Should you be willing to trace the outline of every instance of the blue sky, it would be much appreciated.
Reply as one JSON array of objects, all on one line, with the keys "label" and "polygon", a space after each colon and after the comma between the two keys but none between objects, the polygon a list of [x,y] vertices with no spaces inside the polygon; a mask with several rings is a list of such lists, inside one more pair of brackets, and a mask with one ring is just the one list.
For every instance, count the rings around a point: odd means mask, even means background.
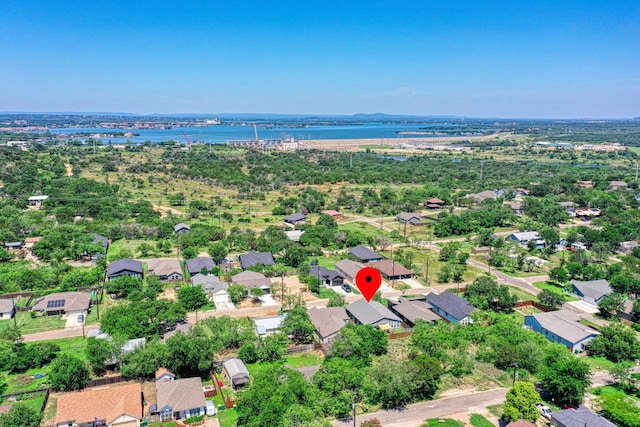
[{"label": "blue sky", "polygon": [[104,111],[142,113],[267,113],[334,114],[373,113],[470,116],[474,117],[609,118],[640,116],[640,1],[589,1],[457,1],[453,0],[385,1],[178,1],[63,0],[59,2],[0,0],[0,111]]}]

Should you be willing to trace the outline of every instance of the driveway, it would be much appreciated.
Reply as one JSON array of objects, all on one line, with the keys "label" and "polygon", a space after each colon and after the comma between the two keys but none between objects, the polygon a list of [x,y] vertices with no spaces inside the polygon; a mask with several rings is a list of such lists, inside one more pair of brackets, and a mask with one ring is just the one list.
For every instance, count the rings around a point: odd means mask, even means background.
[{"label": "driveway", "polygon": [[408,285],[413,289],[422,288],[424,288],[424,286],[420,283],[414,279],[403,279],[405,280],[400,281]]},{"label": "driveway", "polygon": [[599,311],[598,307],[592,304],[579,300],[581,301],[573,301],[565,303],[566,305],[571,307],[571,309],[576,309],[573,311],[578,311],[591,314],[595,314],[599,312]]},{"label": "driveway", "polygon": [[262,306],[274,306],[279,304],[276,302],[271,294],[267,294],[262,296],[258,298],[261,302]]},{"label": "driveway", "polygon": [[[77,328],[82,326],[83,322],[80,322],[78,319],[79,314],[68,314],[66,320],[65,329]],[[86,317],[86,313],[81,314]]]},{"label": "driveway", "polygon": [[218,294],[213,296],[213,299],[217,310],[234,310],[235,308],[228,294]]}]

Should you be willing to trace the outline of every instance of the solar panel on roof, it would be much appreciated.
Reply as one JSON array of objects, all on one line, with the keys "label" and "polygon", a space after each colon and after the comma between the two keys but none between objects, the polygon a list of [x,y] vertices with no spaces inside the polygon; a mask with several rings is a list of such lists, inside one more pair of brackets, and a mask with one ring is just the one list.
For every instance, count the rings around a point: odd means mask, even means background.
[{"label": "solar panel on roof", "polygon": [[52,300],[47,302],[47,308],[56,308],[64,306],[65,302],[64,298],[60,300]]}]

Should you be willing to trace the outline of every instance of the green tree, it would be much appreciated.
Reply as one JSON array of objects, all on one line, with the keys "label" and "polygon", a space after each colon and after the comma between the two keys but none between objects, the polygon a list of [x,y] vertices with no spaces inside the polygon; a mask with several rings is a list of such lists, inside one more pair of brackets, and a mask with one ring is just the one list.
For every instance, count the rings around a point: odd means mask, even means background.
[{"label": "green tree", "polygon": [[550,270],[549,275],[550,279],[554,282],[560,284],[562,284],[568,282],[570,278],[569,274],[565,268],[561,267],[554,267],[554,268]]},{"label": "green tree", "polygon": [[634,360],[640,358],[640,343],[636,337],[636,333],[630,328],[620,323],[612,323],[600,329],[601,334],[591,340],[588,344],[587,348],[589,353],[598,356],[603,356],[614,362],[618,362],[626,360]]},{"label": "green tree", "polygon": [[281,333],[275,333],[267,336],[259,342],[257,353],[260,360],[267,362],[272,362],[281,359],[286,352],[286,347],[287,339],[285,335]]},{"label": "green tree", "polygon": [[235,285],[231,285],[228,289],[228,293],[231,300],[234,304],[238,304],[241,300],[247,296],[247,289],[244,285],[238,284],[233,284]]},{"label": "green tree", "polygon": [[335,293],[336,294],[331,295],[327,304],[327,307],[345,307],[346,305],[346,299],[344,295]]},{"label": "green tree", "polygon": [[0,427],[40,427],[41,416],[39,412],[22,402],[17,402],[11,406],[11,409],[7,412],[0,414]]},{"label": "green tree", "polygon": [[503,419],[508,422],[524,419],[530,422],[535,423],[538,419],[540,414],[534,404],[540,401],[540,396],[532,383],[517,381],[511,389],[507,392],[506,399],[503,409]]},{"label": "green tree", "polygon": [[563,294],[546,289],[544,289],[538,295],[538,299],[542,305],[551,309],[556,309],[567,301]]},{"label": "green tree", "polygon": [[475,307],[482,310],[490,309],[490,310],[508,313],[512,311],[517,301],[517,296],[510,293],[508,287],[499,285],[495,279],[487,276],[482,276],[475,279],[473,283],[467,286],[464,293],[464,297]]},{"label": "green tree", "polygon": [[438,388],[443,371],[439,360],[422,353],[410,361],[411,371],[413,374],[413,382],[415,386],[414,393],[417,398],[421,400],[428,399],[432,399]]},{"label": "green tree", "polygon": [[254,287],[252,288],[251,288],[249,293],[254,300],[259,300],[260,298],[261,297],[265,295],[265,291],[262,289],[258,287]]},{"label": "green tree", "polygon": [[384,331],[375,328],[371,325],[357,325],[349,323],[345,327],[341,329],[332,345],[329,357],[340,357],[348,359],[361,366],[369,365],[371,361],[371,356],[386,354],[388,346],[388,339]]},{"label": "green tree", "polygon": [[416,388],[413,372],[406,368],[405,364],[394,360],[388,356],[382,356],[378,362],[367,369],[362,388],[365,401],[370,404],[381,404],[384,409],[399,408],[411,403],[414,399]]},{"label": "green tree", "polygon": [[142,279],[130,276],[120,276],[110,280],[107,284],[107,290],[110,294],[114,294],[120,297],[126,297],[131,293],[135,291],[141,292],[143,284]]},{"label": "green tree", "polygon": [[301,264],[308,259],[307,253],[303,247],[298,244],[293,243],[289,245],[286,249],[285,254],[282,260],[286,265],[297,268]]},{"label": "green tree", "polygon": [[87,340],[87,344],[85,350],[85,354],[91,368],[95,376],[102,376],[106,371],[106,364],[109,359],[114,357],[119,353],[119,349],[108,339],[98,339],[94,337],[89,337]]},{"label": "green tree", "polygon": [[229,252],[227,247],[221,242],[215,242],[208,248],[208,252],[211,257],[216,263],[220,263],[224,259],[225,259]]},{"label": "green tree", "polygon": [[90,377],[89,369],[84,361],[72,355],[62,354],[52,362],[49,376],[49,380],[53,389],[63,391],[78,390],[84,388]]},{"label": "green tree", "polygon": [[207,295],[201,286],[182,286],[178,292],[178,299],[183,305],[186,309],[190,311],[195,310],[207,304],[208,300]]},{"label": "green tree", "polygon": [[589,366],[585,363],[575,357],[561,359],[550,364],[547,368],[543,370],[540,377],[543,386],[557,405],[563,406],[564,405],[576,407],[582,402],[585,390],[591,383],[589,376]]},{"label": "green tree", "polygon": [[620,294],[616,292],[607,295],[598,302],[598,307],[600,314],[604,317],[609,318],[613,316],[618,312],[624,310],[624,297]]},{"label": "green tree", "polygon": [[311,322],[307,310],[302,304],[291,309],[287,314],[281,325],[281,331],[291,338],[294,343],[299,344],[307,344],[312,342],[315,328]]},{"label": "green tree", "polygon": [[602,415],[620,427],[640,427],[640,408],[636,405],[635,401],[626,395],[623,391],[617,390],[603,390],[600,395],[598,402],[602,410]]}]

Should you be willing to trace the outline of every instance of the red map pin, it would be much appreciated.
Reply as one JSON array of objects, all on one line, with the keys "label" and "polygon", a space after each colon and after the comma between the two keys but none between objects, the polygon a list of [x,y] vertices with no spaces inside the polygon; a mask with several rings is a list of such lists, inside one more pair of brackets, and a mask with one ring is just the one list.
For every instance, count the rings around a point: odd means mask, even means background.
[{"label": "red map pin", "polygon": [[356,275],[355,280],[356,285],[368,303],[373,297],[378,290],[381,284],[382,280],[380,273],[376,269],[369,267],[365,267],[360,269]]}]

